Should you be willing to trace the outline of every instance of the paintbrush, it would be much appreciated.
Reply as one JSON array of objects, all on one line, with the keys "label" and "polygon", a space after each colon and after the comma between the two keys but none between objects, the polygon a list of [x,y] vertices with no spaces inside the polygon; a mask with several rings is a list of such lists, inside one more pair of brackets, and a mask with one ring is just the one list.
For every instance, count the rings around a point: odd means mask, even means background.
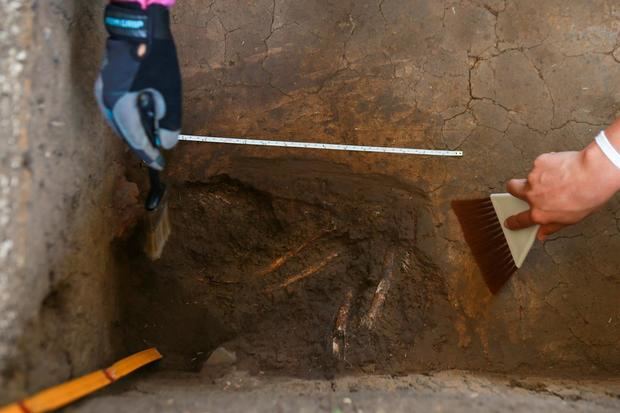
[{"label": "paintbrush", "polygon": [[[166,196],[166,185],[161,181],[158,170],[149,167],[149,175],[150,187],[145,204],[146,213],[145,232],[144,237],[145,241],[144,248],[145,253],[152,261],[160,258],[171,231]],[[140,110],[141,120],[147,135],[153,146],[157,147],[157,131],[155,105],[155,99],[152,92],[147,91],[139,94],[137,98],[137,103]]]},{"label": "paintbrush", "polygon": [[461,226],[466,241],[489,289],[495,295],[516,270],[521,267],[535,240],[539,225],[515,231],[509,229],[504,226],[505,220],[509,217],[529,209],[529,204],[509,194],[491,194],[489,198],[466,200],[458,200],[452,201],[452,208],[456,215]]}]

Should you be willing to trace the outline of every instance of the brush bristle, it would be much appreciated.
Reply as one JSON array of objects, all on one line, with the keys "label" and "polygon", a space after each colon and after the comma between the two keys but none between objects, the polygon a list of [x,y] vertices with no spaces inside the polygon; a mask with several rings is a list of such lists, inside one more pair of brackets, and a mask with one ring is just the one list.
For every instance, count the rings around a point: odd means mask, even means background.
[{"label": "brush bristle", "polygon": [[452,207],[460,224],[466,241],[490,291],[495,295],[517,269],[502,229],[502,224],[497,217],[490,198],[452,201]]},{"label": "brush bristle", "polygon": [[169,218],[167,202],[162,202],[162,204],[154,211],[147,212],[146,221],[146,236],[144,248],[145,254],[152,260],[156,260],[160,258],[166,243],[171,232],[171,228]]}]

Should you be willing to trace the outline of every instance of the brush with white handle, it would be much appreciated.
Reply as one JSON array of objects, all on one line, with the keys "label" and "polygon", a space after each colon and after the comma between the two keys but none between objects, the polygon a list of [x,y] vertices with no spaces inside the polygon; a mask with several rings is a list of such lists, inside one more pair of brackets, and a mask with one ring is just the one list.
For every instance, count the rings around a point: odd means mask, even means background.
[{"label": "brush with white handle", "polygon": [[520,268],[534,243],[539,226],[537,225],[516,231],[508,229],[503,224],[507,218],[529,209],[528,203],[506,193],[500,194],[491,194],[489,198],[469,200],[458,200],[452,202],[452,207],[463,230],[464,236],[481,271],[485,281],[492,293],[497,293],[515,271]]}]

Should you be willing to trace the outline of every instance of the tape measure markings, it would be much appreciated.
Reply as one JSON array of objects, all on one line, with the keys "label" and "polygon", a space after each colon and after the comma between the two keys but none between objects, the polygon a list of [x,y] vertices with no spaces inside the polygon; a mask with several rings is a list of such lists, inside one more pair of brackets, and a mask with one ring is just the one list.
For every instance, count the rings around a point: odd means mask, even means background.
[{"label": "tape measure markings", "polygon": [[179,136],[179,140],[184,141],[202,142],[226,144],[248,145],[293,148],[331,150],[344,151],[386,153],[415,155],[432,156],[460,157],[464,155],[462,151],[422,149],[395,147],[365,146],[356,145],[336,144],[306,142],[282,141],[255,139],[214,137],[183,134]]}]

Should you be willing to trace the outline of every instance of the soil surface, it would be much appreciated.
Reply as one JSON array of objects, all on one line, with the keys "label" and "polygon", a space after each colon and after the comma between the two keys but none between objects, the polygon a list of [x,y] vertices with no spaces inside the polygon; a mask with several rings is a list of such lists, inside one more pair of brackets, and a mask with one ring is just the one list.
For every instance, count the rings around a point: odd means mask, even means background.
[{"label": "soil surface", "polygon": [[99,67],[104,38],[103,28],[98,25],[101,8],[97,2],[65,0],[35,1],[1,0],[0,13],[5,17],[0,30],[0,214],[0,404],[85,373],[103,364],[111,362],[123,351],[115,344],[121,339],[114,326],[118,319],[112,243],[124,220],[122,206],[128,202],[116,199],[125,185],[123,147],[102,120],[92,94],[92,86]]},{"label": "soil surface", "polygon": [[[100,12],[105,2],[0,0],[0,8],[8,17],[0,41],[0,121],[10,138],[0,142],[0,399],[8,401],[91,370],[152,344],[165,354],[161,368],[196,372],[219,345],[235,352],[240,375],[218,382],[225,371],[205,369],[206,375],[147,376],[134,392],[92,400],[93,406],[117,397],[138,409],[159,409],[166,393],[176,403],[204,403],[218,411],[244,395],[238,410],[271,401],[270,392],[283,395],[282,410],[297,405],[297,391],[278,393],[273,386],[338,388],[342,375],[396,374],[456,369],[560,377],[617,377],[620,370],[620,271],[618,198],[591,218],[534,247],[525,264],[495,297],[489,293],[470,255],[449,206],[452,199],[479,197],[504,190],[506,179],[526,176],[536,156],[545,151],[579,150],[620,113],[620,7],[609,0],[252,0],[182,0],[173,10],[173,27],[184,77],[184,133],[319,142],[463,150],[463,158],[455,159],[180,143],[170,155],[166,175],[173,232],[161,260],[149,263],[140,250],[137,221],[146,172],[106,127],[91,96],[104,38]],[[493,410],[512,409],[567,410],[617,408],[617,392],[559,397],[547,378],[528,391],[499,383],[492,396],[474,396],[461,384],[477,380],[463,374],[454,393],[438,393],[449,407]],[[421,386],[394,399],[384,388],[392,379],[367,378],[378,383],[351,397],[364,411],[418,402],[423,410],[444,403]],[[260,380],[259,392],[227,392],[216,386],[237,381]],[[298,402],[328,400],[317,409],[347,408],[331,393]],[[575,383],[557,382],[569,391]]]},{"label": "soil surface", "polygon": [[[124,310],[121,320],[128,352],[153,344],[163,349],[168,367],[195,370],[220,344],[237,351],[243,368],[309,377],[328,376],[338,371],[395,373],[451,369],[567,375],[615,375],[620,369],[617,256],[612,248],[618,236],[614,199],[602,213],[534,248],[525,264],[495,297],[489,293],[470,255],[449,204],[452,199],[479,197],[504,190],[506,179],[525,175],[540,152],[582,148],[619,111],[620,69],[615,56],[620,12],[607,2],[557,1],[356,1],[303,3],[261,0],[237,8],[236,3],[189,0],[174,8],[174,26],[185,82],[185,132],[206,135],[464,150],[462,159],[180,143],[170,157],[166,178],[171,186],[170,204],[173,233],[161,260],[152,264],[141,258],[135,238],[117,242],[118,256],[126,270],[118,276]],[[133,169],[126,178],[142,189],[144,171]]]},{"label": "soil surface", "polygon": [[[126,302],[126,337],[131,337],[135,349],[147,343],[158,346],[167,356],[166,365],[186,368],[199,367],[212,350],[223,342],[240,354],[243,367],[254,370],[282,370],[288,374],[323,375],[339,365],[374,371],[402,372],[406,370],[408,354],[414,364],[422,355],[411,358],[416,332],[426,329],[431,321],[427,314],[433,300],[446,299],[446,290],[434,264],[417,245],[418,235],[430,224],[428,201],[419,189],[388,176],[353,173],[345,167],[321,161],[241,159],[235,169],[238,175],[255,176],[262,172],[262,186],[273,190],[259,189],[246,180],[235,179],[226,174],[214,176],[203,182],[193,181],[174,188],[169,201],[172,235],[161,260],[153,264],[136,254],[137,259],[129,262],[123,285]],[[348,301],[348,312],[337,322],[339,309]]]},{"label": "soil surface", "polygon": [[377,412],[546,412],[616,412],[620,407],[620,383],[616,381],[590,381],[550,380],[537,377],[514,377],[475,375],[457,371],[449,371],[426,375],[412,375],[401,377],[380,376],[344,377],[328,381],[319,381],[268,377],[233,371],[218,379],[208,380],[198,375],[162,373],[149,374],[142,378],[118,383],[116,389],[87,400],[66,411],[95,413],[112,411],[151,412],[160,411],[186,413],[229,411],[234,412],[269,412],[278,411],[348,413]]}]

